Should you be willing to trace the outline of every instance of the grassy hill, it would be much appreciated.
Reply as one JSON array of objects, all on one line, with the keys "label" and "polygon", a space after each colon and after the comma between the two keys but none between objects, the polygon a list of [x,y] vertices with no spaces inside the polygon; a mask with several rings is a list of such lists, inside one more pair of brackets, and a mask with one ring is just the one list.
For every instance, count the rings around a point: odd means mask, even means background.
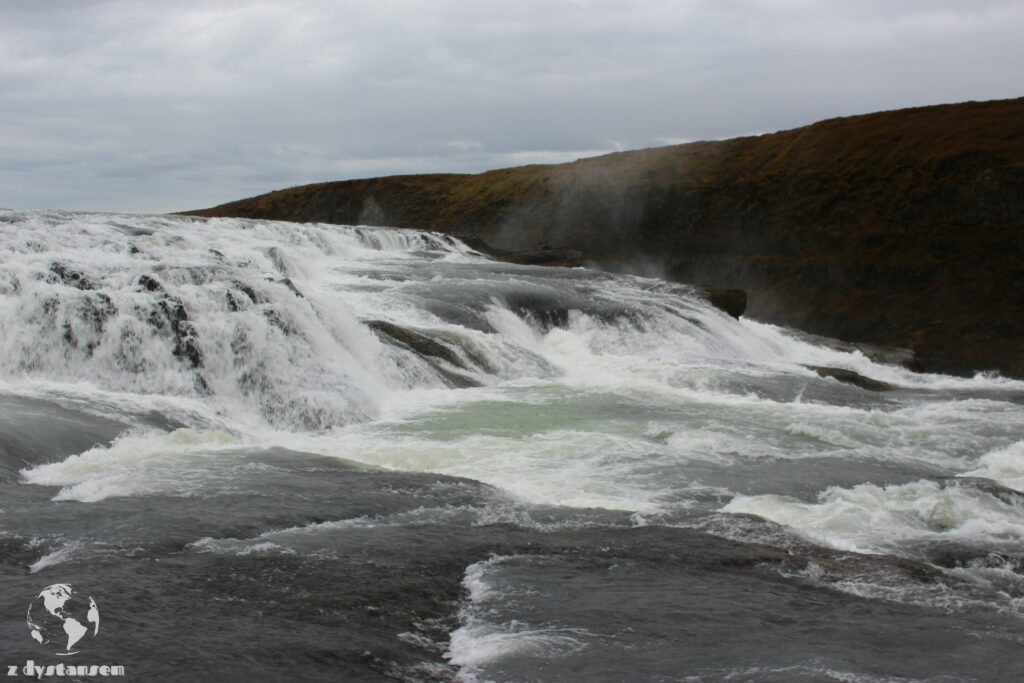
[{"label": "grassy hill", "polygon": [[190,213],[205,216],[228,216],[424,228],[479,238],[500,249],[576,248],[604,267],[658,272],[675,280],[748,290],[749,316],[839,338],[912,347],[927,370],[965,373],[989,368],[1024,378],[1024,99],[920,107],[835,119],[767,135],[617,153],[558,165],[534,165],[475,174],[417,175],[322,183],[291,188]]}]

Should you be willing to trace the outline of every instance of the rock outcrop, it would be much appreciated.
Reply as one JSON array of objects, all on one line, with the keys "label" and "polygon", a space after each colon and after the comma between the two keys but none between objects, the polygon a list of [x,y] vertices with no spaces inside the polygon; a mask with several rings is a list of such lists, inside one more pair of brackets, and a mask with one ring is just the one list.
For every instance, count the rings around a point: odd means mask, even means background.
[{"label": "rock outcrop", "polygon": [[[474,386],[479,384],[462,373],[453,372],[451,368],[468,369],[456,353],[446,346],[423,334],[382,320],[370,320],[365,323],[382,339],[414,352],[434,368],[450,386],[462,388]],[[448,367],[437,361],[444,361]]]},{"label": "rock outcrop", "polygon": [[738,319],[745,313],[748,301],[748,296],[745,290],[698,286],[698,288],[707,298],[710,303],[717,308]]},{"label": "rock outcrop", "polygon": [[846,369],[823,366],[806,365],[805,367],[816,372],[819,376],[834,379],[842,383],[849,384],[870,391],[888,391],[894,388],[890,384],[866,377],[854,371]]},{"label": "rock outcrop", "polygon": [[201,215],[416,227],[482,240],[498,252],[526,254],[524,262],[575,264],[577,258],[613,269],[658,272],[675,281],[749,292],[745,315],[852,342],[910,348],[921,370],[963,373],[989,369],[1024,378],[1024,99],[915,108],[828,120],[807,127],[766,135],[618,153],[559,165],[537,165],[466,175],[403,176],[306,185],[191,213]]}]

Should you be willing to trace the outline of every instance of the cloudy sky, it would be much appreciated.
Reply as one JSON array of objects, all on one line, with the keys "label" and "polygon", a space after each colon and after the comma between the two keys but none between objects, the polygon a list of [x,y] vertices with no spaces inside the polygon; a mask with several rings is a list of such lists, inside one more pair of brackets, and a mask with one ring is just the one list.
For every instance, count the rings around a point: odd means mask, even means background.
[{"label": "cloudy sky", "polygon": [[833,116],[915,105],[1024,96],[1024,1],[1012,0],[430,0],[162,0],[0,0],[0,206],[158,212],[197,208],[307,182],[401,173],[444,171],[472,172],[509,165],[562,161],[615,150],[774,131]]}]

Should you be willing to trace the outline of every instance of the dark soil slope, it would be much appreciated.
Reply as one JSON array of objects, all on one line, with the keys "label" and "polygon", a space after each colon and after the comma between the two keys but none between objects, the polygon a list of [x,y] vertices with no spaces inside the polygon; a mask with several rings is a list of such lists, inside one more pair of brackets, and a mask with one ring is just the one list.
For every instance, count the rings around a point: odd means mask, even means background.
[{"label": "dark soil slope", "polygon": [[192,213],[207,216],[230,216],[417,227],[479,238],[498,249],[572,248],[605,267],[659,272],[678,281],[749,290],[749,316],[847,340],[913,347],[926,370],[966,373],[989,369],[1024,378],[1024,99],[924,107],[828,120],[807,127],[761,136],[618,153],[559,165],[536,165],[469,175],[419,175],[324,183],[288,189]]}]

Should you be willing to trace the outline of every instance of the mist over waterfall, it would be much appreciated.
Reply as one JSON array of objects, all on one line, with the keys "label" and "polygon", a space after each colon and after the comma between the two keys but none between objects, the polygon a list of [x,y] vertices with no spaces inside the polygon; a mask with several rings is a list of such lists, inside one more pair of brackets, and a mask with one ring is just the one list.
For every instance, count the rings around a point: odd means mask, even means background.
[{"label": "mist over waterfall", "polygon": [[[711,305],[701,290],[652,278],[497,262],[450,236],[411,230],[234,219],[0,210],[0,552],[10,612],[49,583],[90,584],[119,637],[95,640],[95,661],[125,662],[145,680],[225,679],[238,661],[256,662],[267,680],[338,680],[629,680],[638,670],[666,681],[686,670],[707,680],[794,681],[971,680],[970,667],[981,662],[1002,681],[1019,678],[1024,625],[1024,383],[990,374],[967,378],[915,373],[783,328],[732,317]],[[0,642],[30,645],[22,624],[1,622]],[[174,652],[216,652],[183,664]]]}]

